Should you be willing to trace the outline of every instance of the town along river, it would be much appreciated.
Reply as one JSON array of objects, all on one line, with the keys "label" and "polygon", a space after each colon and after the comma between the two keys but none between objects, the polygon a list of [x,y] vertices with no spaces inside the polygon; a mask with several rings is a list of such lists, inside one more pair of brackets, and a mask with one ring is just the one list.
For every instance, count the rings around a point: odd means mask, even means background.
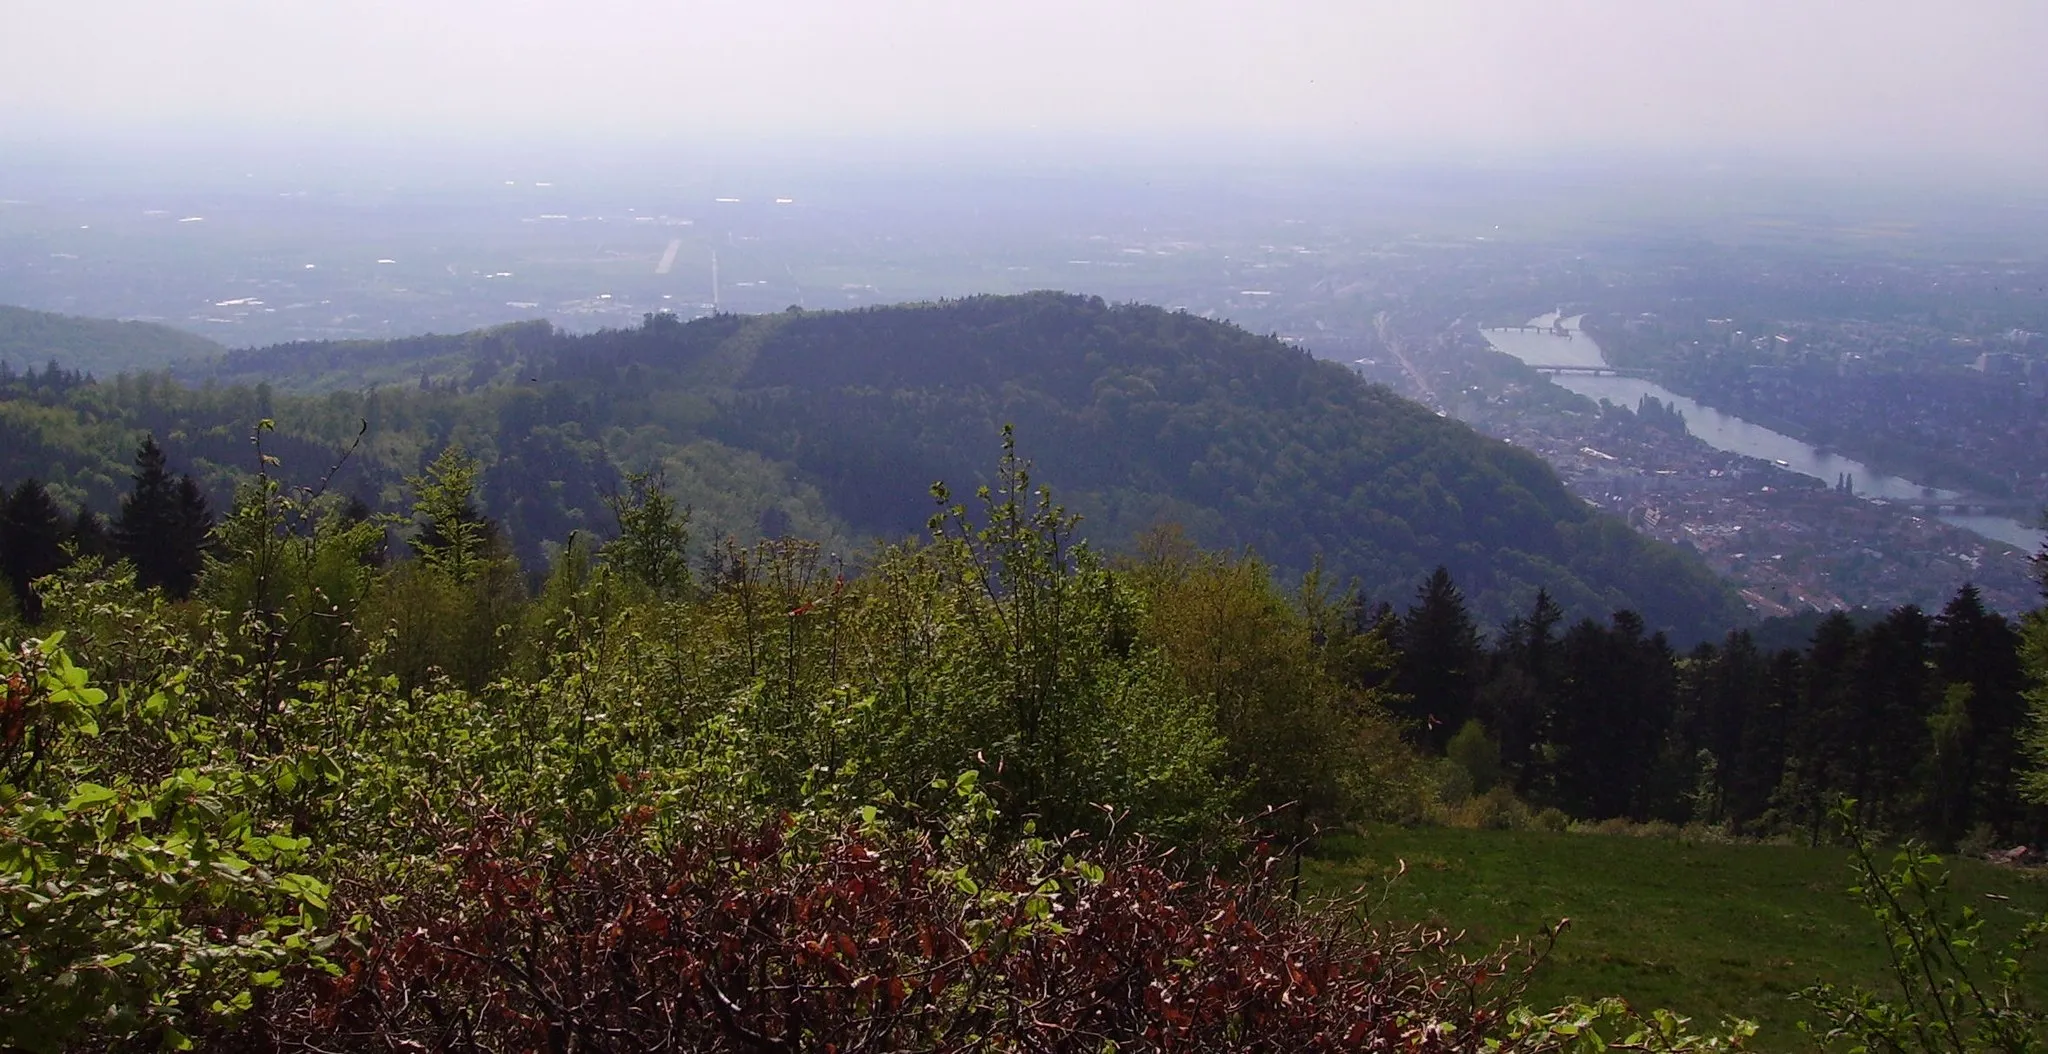
[{"label": "town along river", "polygon": [[[1641,378],[1562,373],[1550,377],[1555,383],[1575,393],[1634,409],[1644,396],[1651,396],[1681,411],[1688,431],[1714,448],[1765,460],[1832,485],[1847,475],[1857,495],[1870,499],[1917,500],[1958,498],[1962,495],[1882,474],[1855,460],[1821,451],[1802,441],[1701,404]],[[1530,320],[1529,329],[1495,329],[1482,331],[1492,347],[1532,365],[1600,367],[1608,366],[1597,343],[1578,329],[1579,316],[1562,319],[1563,336],[1551,329],[1559,320],[1555,313]],[[2044,535],[2016,521],[2000,517],[1944,514],[1940,518],[1954,525],[2031,552],[2041,547]]]}]

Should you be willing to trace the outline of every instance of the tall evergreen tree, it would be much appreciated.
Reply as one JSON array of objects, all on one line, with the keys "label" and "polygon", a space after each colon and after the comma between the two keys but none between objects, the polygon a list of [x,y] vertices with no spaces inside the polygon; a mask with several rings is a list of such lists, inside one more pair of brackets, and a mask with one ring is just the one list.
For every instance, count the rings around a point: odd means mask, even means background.
[{"label": "tall evergreen tree", "polygon": [[1694,785],[1693,758],[1675,756],[1669,737],[1677,707],[1677,658],[1663,632],[1646,633],[1647,626],[1639,613],[1622,609],[1612,614],[1610,635],[1622,694],[1612,714],[1619,751],[1615,760],[1618,771],[1613,793],[1627,795],[1619,800],[1627,815],[1637,819],[1685,819],[1682,798]]},{"label": "tall evergreen tree", "polygon": [[[2031,558],[2033,574],[2042,591],[2044,598],[2048,598],[2048,539],[2044,539],[2040,549]],[[2038,524],[2045,530],[2048,530],[2048,510],[2044,510]]]},{"label": "tall evergreen tree", "polygon": [[161,588],[174,599],[187,597],[204,565],[206,545],[213,519],[203,492],[189,475],[174,478],[167,468],[165,454],[152,435],[138,447],[133,488],[123,499],[113,532],[117,552],[135,565],[138,585]]},{"label": "tall evergreen tree", "polygon": [[1803,685],[1785,720],[1785,763],[1774,803],[1782,822],[1803,827],[1811,844],[1819,844],[1833,797],[1844,791],[1851,765],[1848,757],[1849,727],[1856,719],[1853,682],[1862,640],[1854,621],[1842,612],[1833,612],[1821,622],[1805,655]]},{"label": "tall evergreen tree", "polygon": [[19,484],[0,505],[0,569],[16,599],[17,608],[30,623],[40,620],[42,603],[30,585],[34,580],[61,569],[66,561],[62,545],[64,538],[64,522],[60,511],[41,482],[30,478]]},{"label": "tall evergreen tree", "polygon": [[1788,726],[1803,692],[1804,663],[1799,651],[1785,647],[1770,654],[1765,661],[1760,689],[1743,722],[1739,749],[1727,768],[1726,818],[1739,830],[1755,829],[1769,812],[1776,789],[1780,786],[1786,767]]},{"label": "tall evergreen tree", "polygon": [[1706,797],[1693,801],[1692,815],[1711,823],[1733,820],[1737,796],[1734,789],[1743,770],[1746,741],[1766,701],[1767,665],[1748,631],[1733,631],[1719,647],[1702,643],[1683,665],[1684,683],[1680,740],[1696,766],[1710,767],[1695,790]]},{"label": "tall evergreen tree", "polygon": [[68,527],[66,539],[78,557],[83,558],[93,557],[111,560],[116,557],[116,547],[110,530],[105,521],[88,507],[82,505]]},{"label": "tall evergreen tree", "polygon": [[1544,588],[1539,590],[1529,614],[1511,619],[1502,629],[1486,683],[1480,688],[1477,709],[1499,744],[1502,768],[1518,793],[1526,796],[1535,791],[1538,766],[1534,764],[1537,749],[1547,735],[1547,718],[1554,700],[1556,679],[1555,660],[1557,626],[1563,621],[1563,612]]},{"label": "tall evergreen tree", "polygon": [[1866,806],[1866,821],[1890,829],[1904,829],[1912,822],[1914,779],[1929,750],[1929,720],[1940,704],[1940,689],[1928,669],[1931,621],[1917,606],[1903,605],[1866,631],[1859,651],[1850,702],[1855,709],[1841,732],[1851,743],[1851,767],[1845,792]]},{"label": "tall evergreen tree", "polygon": [[1965,584],[1935,618],[1932,634],[1936,667],[1948,685],[1969,684],[1966,702],[1968,724],[1966,778],[1971,791],[1970,825],[1985,824],[2000,834],[2010,834],[2020,815],[2016,789],[2020,737],[2026,716],[2019,635],[2003,616],[1986,608],[1975,585]]},{"label": "tall evergreen tree", "polygon": [[1406,715],[1418,724],[1422,741],[1439,754],[1472,714],[1481,654],[1478,632],[1462,595],[1445,567],[1439,565],[1418,590],[1417,603],[1409,608],[1400,625],[1398,637],[1400,656],[1395,685],[1405,697]]}]

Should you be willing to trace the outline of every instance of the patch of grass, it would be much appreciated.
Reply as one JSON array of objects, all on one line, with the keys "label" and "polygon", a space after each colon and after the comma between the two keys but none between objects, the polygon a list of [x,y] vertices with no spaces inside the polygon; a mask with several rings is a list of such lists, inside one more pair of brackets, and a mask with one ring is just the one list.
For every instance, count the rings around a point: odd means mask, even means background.
[{"label": "patch of grass", "polygon": [[[1304,871],[1315,890],[1333,895],[1361,887],[1385,897],[1377,913],[1386,922],[1441,922],[1483,943],[1530,936],[1566,917],[1572,923],[1532,986],[1530,1001],[1548,1005],[1575,996],[1619,995],[1640,1008],[1668,1007],[1705,1025],[1736,1015],[1760,1022],[1759,1049],[1789,1050],[1801,1047],[1793,1025],[1809,1013],[1788,996],[1819,980],[1879,986],[1887,984],[1886,953],[1877,925],[1845,891],[1855,880],[1846,850],[1527,831],[1387,828],[1331,840]],[[1990,935],[2002,939],[2016,929],[2023,915],[2048,910],[2048,882],[2041,877],[1961,859],[1953,862],[1955,905],[1972,904],[1988,919]],[[1406,875],[1387,883],[1405,861]]]}]

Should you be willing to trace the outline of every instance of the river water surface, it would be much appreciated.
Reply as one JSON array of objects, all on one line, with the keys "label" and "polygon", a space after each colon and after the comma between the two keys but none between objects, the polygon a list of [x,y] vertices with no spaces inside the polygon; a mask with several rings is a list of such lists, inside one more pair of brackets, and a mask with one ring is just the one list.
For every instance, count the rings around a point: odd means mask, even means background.
[{"label": "river water surface", "polygon": [[[1844,475],[1851,477],[1856,495],[1876,499],[1956,498],[1962,495],[1878,472],[1856,460],[1825,452],[1794,438],[1702,404],[1640,378],[1562,374],[1549,378],[1564,388],[1596,400],[1603,399],[1633,410],[1645,394],[1682,411],[1688,431],[1716,449],[1773,461],[1786,468],[1833,485]],[[1568,335],[1559,336],[1549,328],[1560,320],[1554,313],[1530,320],[1533,330],[1498,329],[1482,331],[1493,348],[1533,365],[1606,366],[1606,359],[1595,341],[1577,328],[1582,315],[1561,320]],[[1995,516],[1941,515],[1943,521],[2030,552],[2038,550],[2048,536],[2015,520]]]}]

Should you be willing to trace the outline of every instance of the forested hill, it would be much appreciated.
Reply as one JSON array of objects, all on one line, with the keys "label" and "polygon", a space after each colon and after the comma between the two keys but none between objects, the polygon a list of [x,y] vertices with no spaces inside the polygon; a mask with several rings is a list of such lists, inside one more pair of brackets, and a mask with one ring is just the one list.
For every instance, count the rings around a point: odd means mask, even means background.
[{"label": "forested hill", "polygon": [[77,317],[0,305],[0,363],[14,371],[43,367],[53,361],[68,370],[109,375],[122,370],[159,369],[185,361],[217,357],[225,349],[211,340],[160,324]]},{"label": "forested hill", "polygon": [[[227,380],[332,378],[358,358],[387,373],[411,360],[427,364],[412,385],[296,398],[230,387],[194,392],[115,393],[128,425],[180,431],[165,441],[173,460],[247,462],[234,443],[257,415],[277,419],[285,436],[336,444],[362,416],[372,437],[344,482],[387,504],[396,499],[396,479],[454,440],[486,461],[485,500],[524,554],[577,528],[603,530],[599,498],[623,473],[665,467],[681,500],[716,510],[719,529],[824,530],[852,538],[918,532],[930,512],[933,480],[968,491],[992,469],[1000,425],[1014,422],[1021,448],[1098,543],[1118,547],[1149,526],[1174,521],[1207,546],[1250,547],[1290,574],[1321,561],[1337,583],[1357,579],[1368,598],[1404,603],[1434,565],[1445,564],[1487,621],[1523,611],[1541,586],[1576,616],[1629,608],[1685,639],[1715,634],[1741,617],[1729,591],[1693,558],[1641,538],[1570,495],[1540,460],[1444,419],[1279,340],[1162,309],[1047,293],[862,310],[680,320],[654,315],[640,328],[571,337],[539,323],[409,342],[289,345],[234,353],[218,365]],[[9,475],[43,470],[6,456]],[[190,404],[183,416],[161,412],[164,400]]]}]

